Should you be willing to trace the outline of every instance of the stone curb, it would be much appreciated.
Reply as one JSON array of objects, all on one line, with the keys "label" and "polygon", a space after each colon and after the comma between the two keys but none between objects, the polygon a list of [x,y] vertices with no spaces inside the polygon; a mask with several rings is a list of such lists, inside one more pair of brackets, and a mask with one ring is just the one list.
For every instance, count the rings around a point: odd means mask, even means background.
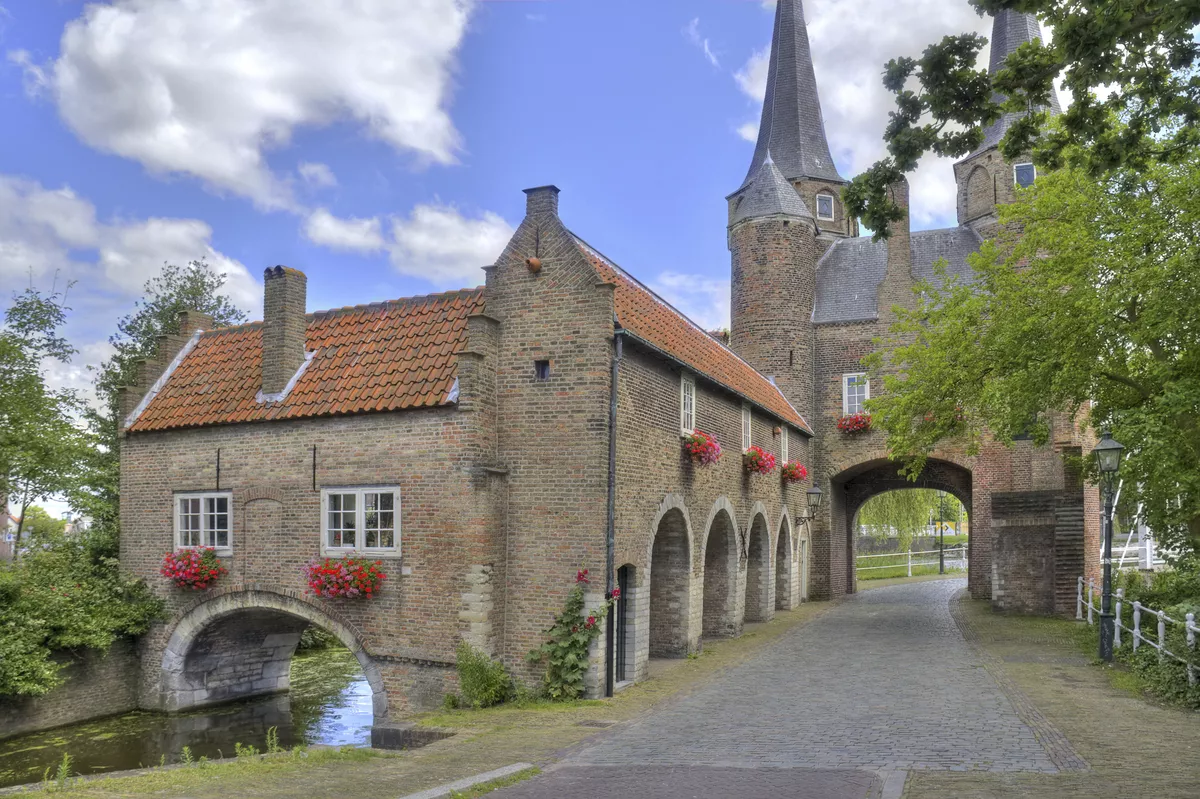
[{"label": "stone curb", "polygon": [[450,796],[452,792],[466,790],[485,783],[515,774],[534,767],[532,763],[516,763],[502,768],[468,777],[460,780],[401,797],[399,799],[439,799]]}]

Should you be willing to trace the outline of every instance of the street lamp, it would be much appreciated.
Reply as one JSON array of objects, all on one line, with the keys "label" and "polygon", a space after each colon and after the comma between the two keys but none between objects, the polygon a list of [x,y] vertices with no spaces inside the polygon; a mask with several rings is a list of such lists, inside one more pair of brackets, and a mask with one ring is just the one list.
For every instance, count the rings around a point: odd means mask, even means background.
[{"label": "street lamp", "polygon": [[811,488],[806,491],[808,503],[807,519],[814,518],[821,503],[823,495],[821,489],[814,483]]},{"label": "street lamp", "polygon": [[1112,662],[1115,625],[1112,609],[1112,518],[1116,479],[1125,447],[1112,438],[1108,429],[1101,432],[1101,440],[1093,451],[1101,481],[1101,490],[1104,502],[1102,521],[1102,532],[1104,539],[1102,601],[1100,620],[1100,632],[1099,655],[1103,662]]}]

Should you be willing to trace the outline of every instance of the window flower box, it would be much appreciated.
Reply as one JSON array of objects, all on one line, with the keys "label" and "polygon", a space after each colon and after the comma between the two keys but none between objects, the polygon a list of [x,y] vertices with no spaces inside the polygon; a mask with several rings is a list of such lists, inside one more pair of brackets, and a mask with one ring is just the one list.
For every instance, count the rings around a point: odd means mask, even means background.
[{"label": "window flower box", "polygon": [[159,572],[181,589],[205,590],[227,573],[228,569],[219,561],[214,548],[202,548],[186,549],[165,553]]},{"label": "window flower box", "polygon": [[797,461],[790,461],[781,466],[781,474],[782,478],[785,483],[796,483],[801,482],[807,478],[808,474],[806,467]]},{"label": "window flower box", "polygon": [[872,419],[870,414],[861,412],[842,416],[838,419],[837,426],[840,431],[850,434],[859,434],[868,432],[871,428]]},{"label": "window flower box", "polygon": [[683,450],[688,455],[692,462],[701,465],[708,465],[716,463],[720,458],[722,453],[721,446],[713,436],[700,430],[695,431],[683,437]]},{"label": "window flower box", "polygon": [[765,451],[759,446],[755,445],[747,449],[743,457],[745,470],[751,474],[769,474],[776,469],[776,459],[774,454]]},{"label": "window flower box", "polygon": [[311,560],[302,570],[308,587],[307,593],[320,597],[333,598],[370,598],[378,594],[387,576],[381,569],[381,562],[360,558],[327,558]]}]

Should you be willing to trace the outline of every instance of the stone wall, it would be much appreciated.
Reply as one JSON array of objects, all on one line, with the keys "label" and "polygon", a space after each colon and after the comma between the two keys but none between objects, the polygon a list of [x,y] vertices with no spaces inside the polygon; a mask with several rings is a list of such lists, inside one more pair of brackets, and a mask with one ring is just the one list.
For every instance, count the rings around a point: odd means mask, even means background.
[{"label": "stone wall", "polygon": [[138,707],[139,658],[135,643],[129,639],[119,639],[107,651],[87,650],[58,653],[54,659],[67,665],[61,674],[66,682],[45,696],[25,698],[0,697],[0,739],[6,738],[130,711]]}]

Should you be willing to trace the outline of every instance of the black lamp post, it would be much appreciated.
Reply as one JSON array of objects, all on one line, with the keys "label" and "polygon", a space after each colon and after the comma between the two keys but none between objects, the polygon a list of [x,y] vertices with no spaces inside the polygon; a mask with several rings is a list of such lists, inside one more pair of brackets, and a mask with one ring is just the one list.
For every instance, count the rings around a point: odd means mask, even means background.
[{"label": "black lamp post", "polygon": [[939,494],[939,574],[945,574],[944,561],[944,539],[945,517],[945,492]]},{"label": "black lamp post", "polygon": [[1103,570],[1102,601],[1100,623],[1099,656],[1103,662],[1113,661],[1113,646],[1115,634],[1115,623],[1112,611],[1112,517],[1117,474],[1119,470],[1124,447],[1112,438],[1109,430],[1101,432],[1101,440],[1093,451],[1100,477],[1103,502],[1102,528],[1104,545],[1102,562]]},{"label": "black lamp post", "polygon": [[814,518],[821,503],[823,495],[821,490],[814,481],[814,483],[811,488],[807,490],[806,494],[808,503],[808,508],[807,519]]}]

